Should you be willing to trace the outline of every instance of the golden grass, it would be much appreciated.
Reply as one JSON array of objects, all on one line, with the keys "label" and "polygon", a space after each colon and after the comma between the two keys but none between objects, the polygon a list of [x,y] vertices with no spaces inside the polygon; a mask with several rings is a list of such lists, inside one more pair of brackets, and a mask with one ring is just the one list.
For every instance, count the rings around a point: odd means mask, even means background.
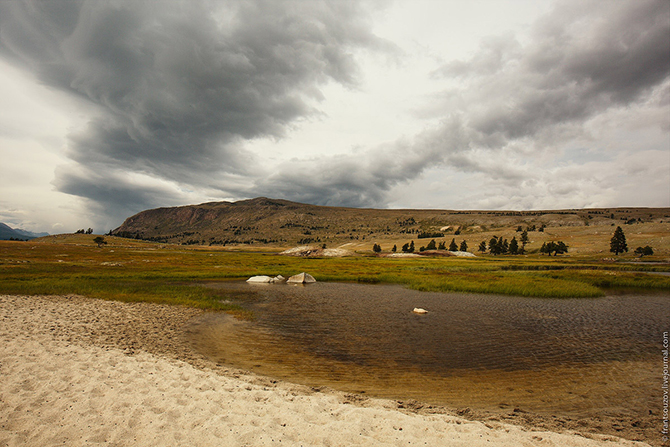
[{"label": "golden grass", "polygon": [[424,291],[490,293],[539,297],[601,297],[607,287],[625,287],[670,289],[670,276],[651,275],[643,272],[670,270],[667,265],[644,265],[604,262],[596,257],[581,257],[513,256],[466,258],[389,258],[367,257],[309,259],[280,256],[272,252],[238,252],[189,248],[109,237],[107,246],[99,249],[92,241],[93,235],[69,235],[27,242],[0,241],[0,294],[77,294],[113,300],[159,302],[222,310],[249,317],[238,297],[231,297],[228,292],[203,286],[204,281],[240,280],[260,274],[289,276],[306,270],[320,281],[341,281],[371,283],[394,283]]}]

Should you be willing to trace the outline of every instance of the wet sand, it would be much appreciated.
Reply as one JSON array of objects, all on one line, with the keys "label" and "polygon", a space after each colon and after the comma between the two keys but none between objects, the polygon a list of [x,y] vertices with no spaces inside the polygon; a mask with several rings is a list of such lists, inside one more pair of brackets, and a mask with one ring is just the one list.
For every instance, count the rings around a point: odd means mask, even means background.
[{"label": "wet sand", "polygon": [[0,446],[35,445],[201,445],[436,445],[473,446],[494,445],[512,446],[535,445],[562,446],[649,445],[615,437],[613,433],[632,439],[644,439],[657,446],[660,440],[629,421],[601,420],[568,420],[512,411],[504,414],[485,414],[466,409],[451,410],[410,401],[373,399],[323,388],[318,389],[273,380],[210,362],[192,349],[182,334],[188,321],[201,314],[201,310],[152,304],[110,302],[75,296],[50,296],[46,297],[0,296]]}]

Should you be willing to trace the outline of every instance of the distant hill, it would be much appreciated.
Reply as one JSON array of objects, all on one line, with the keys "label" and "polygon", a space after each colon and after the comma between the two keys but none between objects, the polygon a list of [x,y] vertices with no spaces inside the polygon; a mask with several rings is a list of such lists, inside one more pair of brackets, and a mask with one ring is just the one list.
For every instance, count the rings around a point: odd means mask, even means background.
[{"label": "distant hill", "polygon": [[574,227],[594,225],[618,225],[629,222],[670,222],[670,208],[627,208],[533,211],[472,211],[397,209],[367,209],[319,206],[274,199],[257,198],[235,202],[215,202],[196,205],[146,210],[128,218],[120,227],[111,232],[117,236],[168,243],[196,245],[267,244],[282,246],[292,246],[304,244],[327,244],[329,248],[341,244],[377,240],[395,240],[444,237],[450,239],[456,235],[515,229],[519,226],[528,227]]},{"label": "distant hill", "polygon": [[28,240],[40,237],[47,236],[49,233],[35,233],[28,231],[20,229],[14,229],[3,223],[0,223],[0,240],[8,240],[13,239]]}]

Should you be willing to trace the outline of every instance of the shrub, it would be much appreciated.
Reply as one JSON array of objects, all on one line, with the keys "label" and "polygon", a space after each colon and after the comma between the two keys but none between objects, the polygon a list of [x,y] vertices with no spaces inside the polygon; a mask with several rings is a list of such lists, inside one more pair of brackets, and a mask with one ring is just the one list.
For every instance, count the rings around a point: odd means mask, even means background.
[{"label": "shrub", "polygon": [[653,255],[654,253],[653,248],[650,246],[647,246],[643,247],[637,247],[634,252],[639,255],[642,256],[649,255]]},{"label": "shrub", "polygon": [[554,242],[553,241],[548,243],[545,242],[540,249],[540,253],[545,253],[549,255],[554,254],[555,257],[558,254],[567,253],[568,247],[564,242],[560,241]]}]

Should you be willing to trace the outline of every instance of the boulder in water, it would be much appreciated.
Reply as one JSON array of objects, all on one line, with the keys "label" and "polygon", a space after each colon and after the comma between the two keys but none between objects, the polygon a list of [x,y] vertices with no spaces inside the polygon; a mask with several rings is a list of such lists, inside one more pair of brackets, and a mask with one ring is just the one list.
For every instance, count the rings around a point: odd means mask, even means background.
[{"label": "boulder in water", "polygon": [[287,283],[296,284],[300,283],[304,284],[309,283],[315,283],[316,281],[314,277],[313,277],[309,274],[303,272],[303,273],[298,274],[290,277],[287,281]]},{"label": "boulder in water", "polygon": [[255,276],[251,277],[246,281],[249,283],[269,283],[273,282],[273,278],[270,277],[265,275],[258,275],[260,276]]}]

